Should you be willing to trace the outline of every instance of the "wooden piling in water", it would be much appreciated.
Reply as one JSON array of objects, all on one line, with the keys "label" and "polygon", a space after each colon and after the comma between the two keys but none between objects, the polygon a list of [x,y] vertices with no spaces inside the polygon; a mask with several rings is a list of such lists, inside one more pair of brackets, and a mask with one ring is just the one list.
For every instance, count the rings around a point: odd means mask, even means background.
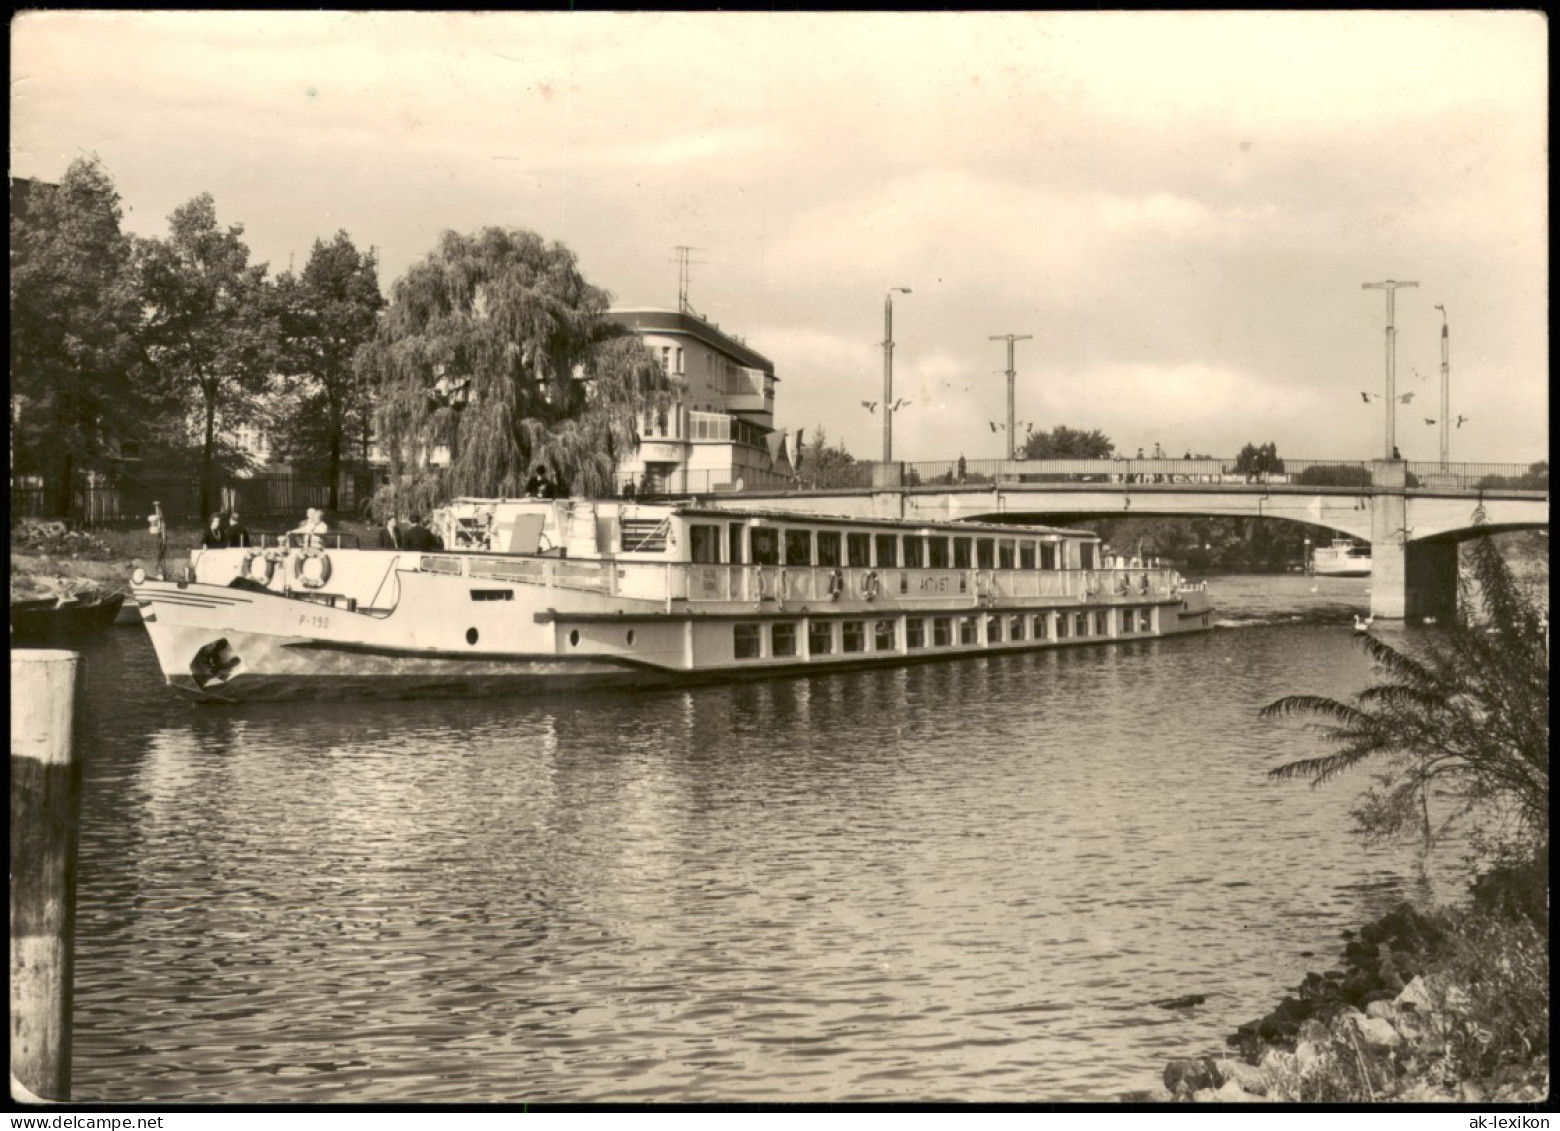
[{"label": "wooden piling in water", "polygon": [[11,654],[10,950],[11,1076],[13,1100],[69,1101],[70,1095],[76,864],[80,805],[80,767],[76,752],[82,666],[79,654],[57,650],[14,650]]}]

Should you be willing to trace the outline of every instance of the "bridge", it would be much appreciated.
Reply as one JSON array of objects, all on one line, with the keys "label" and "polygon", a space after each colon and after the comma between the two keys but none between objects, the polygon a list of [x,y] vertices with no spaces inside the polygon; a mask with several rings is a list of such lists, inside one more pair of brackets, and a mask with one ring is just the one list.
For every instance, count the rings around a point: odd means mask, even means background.
[{"label": "bridge", "polygon": [[1547,465],[1425,464],[1394,460],[1359,462],[1285,460],[1283,473],[1259,476],[1236,474],[1227,460],[1007,460],[968,462],[854,464],[855,486],[780,489],[742,486],[738,496],[717,491],[703,500],[712,504],[895,519],[1054,522],[1089,518],[1222,516],[1284,519],[1342,533],[1372,544],[1371,613],[1386,620],[1447,615],[1456,609],[1458,544],[1477,532],[1549,528]]}]

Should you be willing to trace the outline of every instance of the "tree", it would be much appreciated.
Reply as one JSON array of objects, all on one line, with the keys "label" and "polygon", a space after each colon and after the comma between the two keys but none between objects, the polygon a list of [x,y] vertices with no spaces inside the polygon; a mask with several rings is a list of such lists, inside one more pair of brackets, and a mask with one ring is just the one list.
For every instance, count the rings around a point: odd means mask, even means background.
[{"label": "tree", "polygon": [[1053,430],[1033,432],[1025,441],[1022,458],[1029,459],[1109,459],[1114,451],[1114,443],[1099,430],[1084,431],[1058,425]]},{"label": "tree", "polygon": [[120,230],[121,210],[117,191],[97,158],[74,160],[58,185],[18,181],[12,185],[10,327],[14,470],[44,476],[50,513],[69,516],[82,473],[102,469],[107,457],[120,454],[123,441],[141,438],[156,405],[144,380],[139,334],[140,310],[135,288],[132,239]]},{"label": "tree", "polygon": [[1282,474],[1284,470],[1284,463],[1277,455],[1275,443],[1271,442],[1258,446],[1248,442],[1237,455],[1234,467],[1235,473],[1244,475],[1250,478],[1260,478],[1272,474]]},{"label": "tree", "polygon": [[801,458],[798,475],[802,485],[810,489],[864,486],[870,472],[847,451],[842,443],[829,444],[822,424],[812,428],[811,438],[805,441],[800,449]]},{"label": "tree", "polygon": [[274,299],[263,264],[251,266],[241,224],[219,229],[212,195],[204,193],[172,212],[167,239],[145,241],[142,247],[142,284],[147,313],[146,335],[149,354],[167,388],[178,396],[186,411],[198,415],[202,429],[199,503],[202,515],[213,510],[220,443],[218,422],[226,429],[255,416],[277,358]]},{"label": "tree", "polygon": [[378,311],[385,305],[378,283],[375,254],[360,252],[345,231],[339,231],[329,245],[317,239],[302,275],[283,274],[276,282],[280,327],[282,367],[295,385],[277,429],[282,447],[293,460],[322,465],[329,485],[328,506],[338,510],[342,461],[350,437],[367,435],[372,404],[366,384],[354,362],[357,351],[375,335]]},{"label": "tree", "polygon": [[1318,785],[1371,760],[1383,765],[1385,771],[1355,812],[1356,822],[1369,834],[1387,837],[1419,823],[1429,837],[1429,787],[1440,786],[1455,806],[1447,822],[1465,817],[1477,807],[1493,806],[1511,820],[1506,846],[1546,854],[1548,837],[1549,689],[1547,622],[1539,605],[1519,585],[1487,530],[1472,541],[1468,555],[1475,585],[1463,585],[1455,621],[1412,652],[1370,635],[1360,636],[1361,644],[1386,677],[1346,702],[1307,694],[1285,697],[1261,709],[1261,717],[1316,716],[1323,741],[1337,748],[1334,753],[1289,762],[1269,772],[1276,779],[1303,777]]},{"label": "tree", "polygon": [[[378,391],[376,418],[399,487],[404,471],[412,470],[413,505],[425,505],[437,494],[519,494],[537,463],[578,494],[610,494],[619,461],[638,447],[638,421],[670,406],[670,384],[659,364],[635,335],[606,318],[609,295],[582,278],[572,251],[528,231],[490,227],[470,237],[445,231],[437,248],[395,284],[377,336],[359,355],[359,373]],[[446,443],[452,456],[447,476],[437,483],[427,469],[427,452]]]}]

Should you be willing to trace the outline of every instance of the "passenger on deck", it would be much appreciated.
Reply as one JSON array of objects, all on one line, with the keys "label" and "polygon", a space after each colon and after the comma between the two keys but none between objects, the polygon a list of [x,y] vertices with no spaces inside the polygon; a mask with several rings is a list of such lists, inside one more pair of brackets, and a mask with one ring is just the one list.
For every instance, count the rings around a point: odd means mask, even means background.
[{"label": "passenger on deck", "polygon": [[227,531],[221,512],[211,515],[208,526],[203,532],[201,542],[202,548],[219,548],[227,546]]},{"label": "passenger on deck", "polygon": [[411,551],[424,552],[436,551],[444,549],[442,540],[421,524],[421,516],[414,513],[410,518],[410,522],[402,537],[402,547]]},{"label": "passenger on deck", "polygon": [[312,507],[307,510],[305,520],[289,534],[297,535],[299,544],[306,549],[324,549],[325,539],[328,529],[321,509]]},{"label": "passenger on deck", "polygon": [[378,535],[378,544],[380,549],[396,549],[401,548],[402,538],[398,516],[392,512],[387,515],[385,522]]},{"label": "passenger on deck", "polygon": [[550,481],[545,465],[537,464],[525,486],[526,496],[542,498],[550,497]]},{"label": "passenger on deck", "polygon": [[248,548],[252,543],[250,532],[243,523],[238,511],[235,509],[229,512],[226,527],[226,546]]}]

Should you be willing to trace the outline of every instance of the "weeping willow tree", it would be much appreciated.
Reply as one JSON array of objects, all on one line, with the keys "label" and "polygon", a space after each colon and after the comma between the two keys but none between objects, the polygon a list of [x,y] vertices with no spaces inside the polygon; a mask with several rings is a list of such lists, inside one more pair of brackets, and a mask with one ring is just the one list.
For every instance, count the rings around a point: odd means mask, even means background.
[{"label": "weeping willow tree", "polygon": [[[437,249],[396,282],[377,337],[357,357],[362,374],[378,391],[375,424],[392,463],[392,489],[404,509],[421,509],[456,494],[519,496],[536,466],[576,495],[611,494],[617,465],[638,447],[638,420],[671,404],[669,379],[638,337],[605,318],[610,295],[583,279],[572,251],[528,231],[491,227],[473,235],[444,232]],[[427,456],[440,444],[451,449],[451,464],[441,476],[430,469]]]},{"label": "weeping willow tree", "polygon": [[1455,622],[1414,643],[1412,652],[1368,635],[1359,639],[1385,678],[1347,701],[1302,694],[1281,699],[1262,709],[1262,717],[1309,716],[1332,752],[1289,762],[1269,772],[1276,778],[1308,778],[1316,786],[1368,762],[1380,768],[1379,777],[1353,815],[1365,833],[1384,837],[1419,826],[1428,838],[1432,829],[1427,805],[1432,787],[1449,802],[1448,824],[1473,812],[1503,818],[1499,823],[1481,822],[1478,839],[1498,857],[1548,851],[1549,677],[1547,616],[1535,597],[1522,588],[1488,533],[1474,539],[1469,552],[1473,584],[1463,584]]}]

